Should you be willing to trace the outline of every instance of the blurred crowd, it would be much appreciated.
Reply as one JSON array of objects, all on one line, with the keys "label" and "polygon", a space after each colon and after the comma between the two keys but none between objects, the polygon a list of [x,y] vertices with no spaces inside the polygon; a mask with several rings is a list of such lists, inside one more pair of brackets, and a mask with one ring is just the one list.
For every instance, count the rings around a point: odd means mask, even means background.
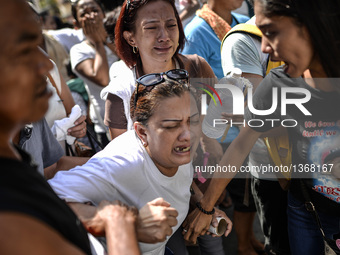
[{"label": "blurred crowd", "polygon": [[[0,175],[0,254],[101,254],[190,255],[190,246],[196,245],[201,255],[224,255],[224,241],[233,229],[237,235],[237,255],[340,254],[340,117],[339,113],[340,41],[340,0],[127,0],[123,1],[79,0],[65,1],[61,4],[42,7],[34,1],[18,0],[0,0],[0,62],[2,66],[0,84],[0,160],[2,164]],[[226,82],[243,88],[242,114],[236,114],[238,88],[230,89],[235,98],[228,97],[222,89]],[[199,170],[218,166],[239,169],[281,169],[281,171],[230,171],[213,173]],[[221,134],[216,138],[215,124],[204,118],[220,105],[220,112],[214,118],[225,124]],[[253,228],[255,217],[259,217],[264,243],[255,236]],[[226,108],[227,100],[234,100],[233,112]],[[233,217],[227,214],[228,208],[232,208]]]}]

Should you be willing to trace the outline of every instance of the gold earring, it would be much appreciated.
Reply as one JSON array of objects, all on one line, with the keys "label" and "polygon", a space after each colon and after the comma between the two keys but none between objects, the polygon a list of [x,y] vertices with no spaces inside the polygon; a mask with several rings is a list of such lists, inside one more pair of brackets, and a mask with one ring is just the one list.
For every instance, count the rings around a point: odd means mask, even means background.
[{"label": "gold earring", "polygon": [[144,147],[147,147],[147,142],[143,141],[142,143]]},{"label": "gold earring", "polygon": [[138,47],[136,46],[131,47],[133,48],[133,53],[136,54],[138,53]]}]

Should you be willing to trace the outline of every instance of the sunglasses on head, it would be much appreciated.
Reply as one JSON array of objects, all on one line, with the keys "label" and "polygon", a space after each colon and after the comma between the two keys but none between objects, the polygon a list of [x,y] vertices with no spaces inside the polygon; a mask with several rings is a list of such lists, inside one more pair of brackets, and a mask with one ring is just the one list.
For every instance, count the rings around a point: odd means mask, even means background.
[{"label": "sunglasses on head", "polygon": [[187,71],[183,69],[173,69],[166,72],[158,73],[147,74],[142,76],[136,80],[137,84],[136,92],[134,102],[135,107],[138,99],[138,91],[139,85],[141,85],[145,86],[148,92],[149,92],[157,85],[165,81],[164,75],[165,76],[170,79],[178,81],[183,80],[184,80],[188,81],[189,77],[189,75]]},{"label": "sunglasses on head", "polygon": [[135,8],[139,5],[142,0],[131,0],[133,1],[127,0],[125,10],[125,19],[128,15],[129,17],[129,12],[131,7]]}]

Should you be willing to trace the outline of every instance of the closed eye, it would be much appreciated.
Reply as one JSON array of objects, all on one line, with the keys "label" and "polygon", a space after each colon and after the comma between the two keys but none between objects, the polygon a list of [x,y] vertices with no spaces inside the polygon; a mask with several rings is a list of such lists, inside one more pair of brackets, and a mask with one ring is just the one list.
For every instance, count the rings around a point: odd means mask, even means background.
[{"label": "closed eye", "polygon": [[163,126],[164,128],[169,129],[175,128],[179,126],[181,124],[178,122],[171,122],[173,123],[168,123]]},{"label": "closed eye", "polygon": [[179,120],[180,121],[168,120],[169,121],[165,120],[162,126],[164,127],[162,128],[168,129],[172,129],[177,128],[180,124],[181,121]]}]

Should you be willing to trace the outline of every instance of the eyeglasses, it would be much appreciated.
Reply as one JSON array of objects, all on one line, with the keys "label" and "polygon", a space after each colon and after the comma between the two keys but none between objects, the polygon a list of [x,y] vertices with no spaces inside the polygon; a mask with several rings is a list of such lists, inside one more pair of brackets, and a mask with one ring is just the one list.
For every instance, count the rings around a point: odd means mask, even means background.
[{"label": "eyeglasses", "polygon": [[140,84],[146,87],[147,91],[149,92],[157,85],[165,81],[164,75],[165,76],[170,79],[178,81],[184,80],[187,82],[189,78],[189,75],[187,71],[183,69],[173,69],[166,72],[148,74],[144,75],[136,80],[137,84],[136,92],[134,102],[134,106],[136,106],[138,98],[138,89]]}]

